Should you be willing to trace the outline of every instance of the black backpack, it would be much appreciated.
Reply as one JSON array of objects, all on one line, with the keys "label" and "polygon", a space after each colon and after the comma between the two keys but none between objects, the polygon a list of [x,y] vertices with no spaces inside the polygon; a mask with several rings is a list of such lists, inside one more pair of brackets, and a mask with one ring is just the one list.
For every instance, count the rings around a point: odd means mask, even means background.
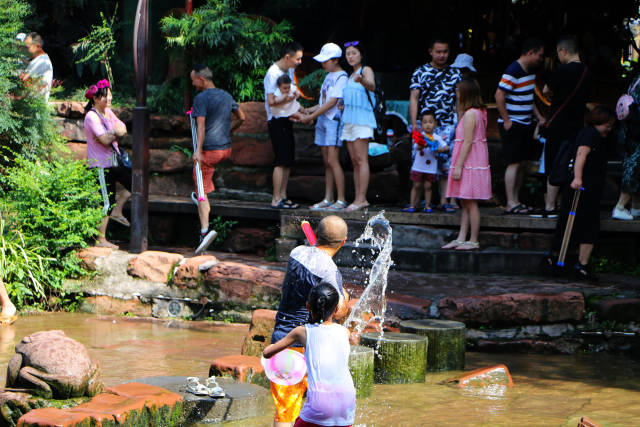
[{"label": "black backpack", "polygon": [[[386,112],[386,106],[384,92],[381,86],[379,79],[375,78],[375,82],[376,86],[374,93],[375,103],[371,96],[370,91],[366,90],[367,96],[372,107],[376,121],[377,126],[375,130],[376,135],[382,135],[384,131],[384,123]],[[362,74],[364,66],[360,71],[361,75]]]}]

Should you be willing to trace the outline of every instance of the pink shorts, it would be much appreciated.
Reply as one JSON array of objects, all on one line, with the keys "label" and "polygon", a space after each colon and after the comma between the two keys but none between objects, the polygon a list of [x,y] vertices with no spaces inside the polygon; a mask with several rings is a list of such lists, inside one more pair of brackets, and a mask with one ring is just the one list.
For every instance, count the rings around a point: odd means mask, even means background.
[{"label": "pink shorts", "polygon": [[[213,178],[215,167],[215,165],[231,157],[232,148],[228,148],[223,150],[209,150],[203,151],[203,161],[199,163],[202,173],[204,192],[207,194],[215,190],[213,182]],[[196,192],[198,191],[197,188],[195,169],[195,165],[194,164],[193,172],[193,176]]]},{"label": "pink shorts", "polygon": [[437,175],[435,174],[425,173],[411,170],[410,175],[410,180],[414,182],[428,182],[433,183],[437,181]]}]

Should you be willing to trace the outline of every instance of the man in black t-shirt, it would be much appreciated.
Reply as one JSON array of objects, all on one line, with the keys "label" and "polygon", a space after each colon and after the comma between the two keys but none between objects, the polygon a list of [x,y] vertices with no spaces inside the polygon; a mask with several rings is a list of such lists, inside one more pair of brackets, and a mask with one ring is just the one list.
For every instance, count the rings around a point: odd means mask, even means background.
[{"label": "man in black t-shirt", "polygon": [[[551,107],[548,119],[548,127],[545,132],[546,141],[545,148],[545,173],[548,179],[556,154],[565,140],[573,140],[584,125],[584,115],[586,111],[586,104],[592,84],[592,77],[587,67],[580,60],[577,40],[572,37],[563,37],[558,41],[556,49],[559,62],[543,91],[545,95],[551,94]],[[559,187],[549,184],[547,179],[547,190],[544,209],[533,213],[532,217],[558,217],[555,205]]]}]

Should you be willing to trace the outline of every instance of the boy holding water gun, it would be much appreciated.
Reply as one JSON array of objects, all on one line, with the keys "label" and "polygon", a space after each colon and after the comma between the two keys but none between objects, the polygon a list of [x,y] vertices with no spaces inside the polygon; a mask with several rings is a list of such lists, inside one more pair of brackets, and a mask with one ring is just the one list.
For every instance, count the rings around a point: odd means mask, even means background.
[{"label": "boy holding water gun", "polygon": [[437,123],[434,111],[428,110],[421,117],[421,130],[415,129],[412,132],[413,148],[413,163],[410,174],[410,178],[413,183],[410,199],[410,205],[401,210],[405,212],[417,212],[417,207],[419,203],[421,194],[424,189],[425,203],[424,212],[430,213],[434,210],[431,206],[432,188],[432,184],[437,181],[438,165],[438,153],[445,153],[449,151],[449,147],[440,136],[434,133]]}]

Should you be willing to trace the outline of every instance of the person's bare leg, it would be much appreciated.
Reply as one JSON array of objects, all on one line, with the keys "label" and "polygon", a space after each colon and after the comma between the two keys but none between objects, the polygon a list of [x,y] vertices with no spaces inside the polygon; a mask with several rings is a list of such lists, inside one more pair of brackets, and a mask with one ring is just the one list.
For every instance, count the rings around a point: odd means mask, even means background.
[{"label": "person's bare leg", "polygon": [[335,183],[337,195],[337,199],[335,200],[345,201],[345,184],[344,173],[341,166],[339,159],[339,151],[340,147],[335,146],[327,147],[327,154],[328,161]]},{"label": "person's bare leg", "polygon": [[547,191],[545,197],[545,210],[550,211],[555,210],[556,206],[556,201],[559,191],[560,187],[552,185],[547,181]]},{"label": "person's bare leg", "polygon": [[592,252],[594,248],[594,244],[580,244],[579,247],[578,254],[578,258],[579,262],[583,265],[587,265],[589,261]]},{"label": "person's bare leg", "polygon": [[209,218],[211,207],[210,209],[210,204],[208,198],[203,201],[198,201],[198,212],[201,226],[201,230],[209,229]]},{"label": "person's bare leg", "polygon": [[16,308],[9,298],[7,291],[5,287],[4,283],[0,277],[0,303],[2,307],[1,314],[5,316],[13,316],[16,312]]},{"label": "person's bare leg", "polygon": [[425,205],[425,209],[429,207],[431,203],[432,195],[432,183],[428,181],[424,182],[424,189]]},{"label": "person's bare leg", "polygon": [[616,208],[620,209],[624,209],[627,204],[631,198],[631,197],[630,193],[621,191],[619,198],[616,204]]},{"label": "person's bare leg", "polygon": [[122,217],[123,215],[123,210],[124,206],[129,199],[131,195],[129,191],[124,188],[122,190],[117,192],[116,197],[116,203],[111,213],[111,216]]},{"label": "person's bare leg", "polygon": [[448,181],[448,177],[445,173],[440,176],[439,182],[440,194],[440,204],[441,206],[445,204],[447,204],[446,192]]},{"label": "person's bare leg", "polygon": [[410,203],[411,207],[416,208],[419,204],[419,200],[422,188],[422,183],[418,182],[414,182],[412,186],[410,197]]},{"label": "person's bare leg", "polygon": [[[518,205],[519,201],[518,194],[516,190],[516,185],[519,166],[519,163],[512,163],[507,166],[505,170],[505,189],[507,201],[506,204],[507,210],[512,208]],[[460,202],[464,205],[462,201]]]},{"label": "person's bare leg", "polygon": [[475,200],[466,200],[467,209],[469,217],[470,229],[470,234],[469,241],[472,242],[477,243],[479,238],[480,218],[480,213],[477,201]]},{"label": "person's bare leg", "polygon": [[469,212],[468,207],[467,200],[461,199],[460,201],[462,208],[461,215],[460,228],[458,236],[456,240],[460,242],[466,242],[467,230],[469,226]]},{"label": "person's bare leg", "polygon": [[323,146],[321,148],[321,153],[323,158],[323,162],[325,169],[325,193],[324,200],[330,201],[334,201],[333,189],[334,181],[334,177],[333,172],[331,166],[329,162],[329,154],[328,149],[331,147]]},{"label": "person's bare leg", "polygon": [[368,159],[368,140],[363,139],[359,139],[353,142],[357,166],[355,168],[354,175],[358,173],[358,186],[356,186],[356,195],[353,204],[358,206],[369,205],[366,196],[369,183],[370,173]]},{"label": "person's bare leg", "polygon": [[281,189],[283,177],[283,166],[275,166],[273,172],[272,176],[273,186],[273,193],[272,200],[271,204],[274,206],[279,203],[281,199],[279,198],[281,193]]},{"label": "person's bare leg", "polygon": [[106,231],[109,218],[107,215],[102,221],[98,229],[99,235],[96,240],[98,245],[104,247],[114,249],[118,249],[118,246],[110,242],[106,238]]},{"label": "person's bare leg", "polygon": [[353,168],[353,172],[354,188],[356,196],[357,197],[358,190],[359,186],[359,175],[356,163],[357,159],[355,159],[356,155],[355,145],[355,141],[345,141],[351,161]]}]

